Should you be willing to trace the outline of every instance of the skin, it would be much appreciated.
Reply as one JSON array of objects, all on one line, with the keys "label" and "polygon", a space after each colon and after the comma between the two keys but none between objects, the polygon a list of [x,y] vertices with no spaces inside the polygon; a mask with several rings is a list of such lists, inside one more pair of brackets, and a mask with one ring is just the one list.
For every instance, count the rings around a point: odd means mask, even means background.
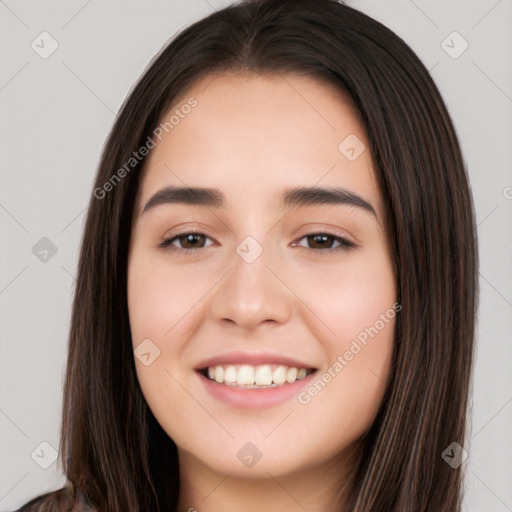
[{"label": "skin", "polygon": [[[161,353],[148,367],[135,357],[137,376],[147,403],[163,428],[177,445],[180,465],[180,511],[311,511],[342,510],[351,484],[351,475],[363,437],[375,418],[389,378],[395,320],[391,318],[308,404],[299,403],[296,396],[266,409],[239,409],[219,401],[205,392],[194,368],[202,359],[235,350],[275,353],[301,359],[318,369],[317,377],[327,371],[366,327],[372,326],[396,301],[395,275],[384,220],[384,211],[363,127],[346,95],[329,84],[296,75],[228,74],[209,76],[195,83],[170,109],[180,108],[192,95],[199,103],[151,151],[141,179],[134,211],[128,263],[128,305],[134,350],[146,338],[156,345]],[[315,205],[281,208],[277,199],[284,188],[299,186],[344,187],[372,203],[377,216],[351,205]],[[227,205],[223,210],[201,205],[171,204],[157,205],[140,215],[145,204],[156,192],[167,185],[217,187],[226,195]],[[350,162],[337,148],[348,134],[355,134],[368,148],[355,160]],[[264,250],[251,265],[238,255],[235,248],[250,234]],[[263,457],[252,467],[243,466],[236,454],[248,441],[257,446]],[[334,250],[340,244],[332,237],[322,244],[307,236],[321,232],[343,237],[358,245],[348,250]],[[158,244],[185,231],[206,235],[190,242],[185,236],[174,240],[175,252]]]}]

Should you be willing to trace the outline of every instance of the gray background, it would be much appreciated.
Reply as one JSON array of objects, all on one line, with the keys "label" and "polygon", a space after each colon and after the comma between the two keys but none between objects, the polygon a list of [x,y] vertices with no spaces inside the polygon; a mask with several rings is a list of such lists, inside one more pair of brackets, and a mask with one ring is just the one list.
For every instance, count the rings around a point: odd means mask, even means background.
[{"label": "gray background", "polygon": [[[62,381],[78,250],[87,202],[103,144],[123,100],[152,57],[181,28],[230,3],[224,0],[162,1],[142,2],[82,0],[44,2],[0,0],[0,119],[1,161],[0,219],[2,247],[0,265],[1,350],[0,361],[0,510],[11,510],[40,493],[60,487],[65,480],[51,450],[58,447]],[[467,445],[465,511],[512,511],[512,403],[511,333],[512,321],[512,157],[511,153],[512,117],[512,0],[450,1],[392,0],[351,0],[347,3],[376,18],[405,39],[431,71],[453,118],[467,163],[476,207],[481,260],[480,275],[481,295],[471,429]],[[34,40],[39,52],[51,50],[49,36],[38,36],[45,30],[59,43],[56,52],[44,59],[30,46]],[[58,252],[39,253],[49,244],[40,238],[49,238]],[[469,46],[460,56],[466,40]]]}]

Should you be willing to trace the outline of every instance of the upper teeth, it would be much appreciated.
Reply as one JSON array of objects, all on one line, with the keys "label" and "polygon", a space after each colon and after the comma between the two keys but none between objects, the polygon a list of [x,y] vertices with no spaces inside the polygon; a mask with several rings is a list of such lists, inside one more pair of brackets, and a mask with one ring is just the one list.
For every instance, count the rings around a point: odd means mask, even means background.
[{"label": "upper teeth", "polygon": [[286,383],[292,383],[305,377],[309,373],[313,371],[302,368],[290,367],[283,365],[270,365],[268,364],[255,366],[244,364],[242,365],[232,365],[208,367],[208,377],[215,380],[216,382],[231,385],[263,386],[280,385]]}]

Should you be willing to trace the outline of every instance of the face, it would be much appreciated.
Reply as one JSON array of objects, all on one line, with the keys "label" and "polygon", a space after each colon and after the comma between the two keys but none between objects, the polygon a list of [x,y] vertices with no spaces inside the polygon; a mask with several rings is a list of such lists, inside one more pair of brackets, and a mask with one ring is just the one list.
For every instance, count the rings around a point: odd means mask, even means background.
[{"label": "face", "polygon": [[[393,342],[396,302],[395,277],[380,195],[364,131],[348,99],[338,90],[314,79],[296,75],[274,76],[227,74],[207,77],[196,83],[162,119],[166,122],[177,108],[179,113],[150,151],[140,183],[133,218],[128,267],[128,304],[137,376],[146,401],[160,424],[178,446],[180,463],[245,477],[280,476],[332,464],[353,448],[375,419],[388,380]],[[178,193],[184,187],[210,189],[210,195],[198,192]],[[318,193],[290,191],[313,188],[326,190]]]}]

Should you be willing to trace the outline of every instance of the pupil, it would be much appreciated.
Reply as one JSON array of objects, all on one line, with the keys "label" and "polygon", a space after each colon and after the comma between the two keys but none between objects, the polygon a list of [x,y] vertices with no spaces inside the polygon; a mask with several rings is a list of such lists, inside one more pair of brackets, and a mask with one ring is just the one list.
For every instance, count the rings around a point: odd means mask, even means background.
[{"label": "pupil", "polygon": [[322,242],[326,242],[326,239],[329,237],[326,235],[316,235],[313,237],[316,242],[320,241],[320,244],[322,244]]},{"label": "pupil", "polygon": [[194,244],[194,242],[197,242],[198,235],[194,234],[190,234],[188,235],[187,236],[187,241],[190,243]]}]

